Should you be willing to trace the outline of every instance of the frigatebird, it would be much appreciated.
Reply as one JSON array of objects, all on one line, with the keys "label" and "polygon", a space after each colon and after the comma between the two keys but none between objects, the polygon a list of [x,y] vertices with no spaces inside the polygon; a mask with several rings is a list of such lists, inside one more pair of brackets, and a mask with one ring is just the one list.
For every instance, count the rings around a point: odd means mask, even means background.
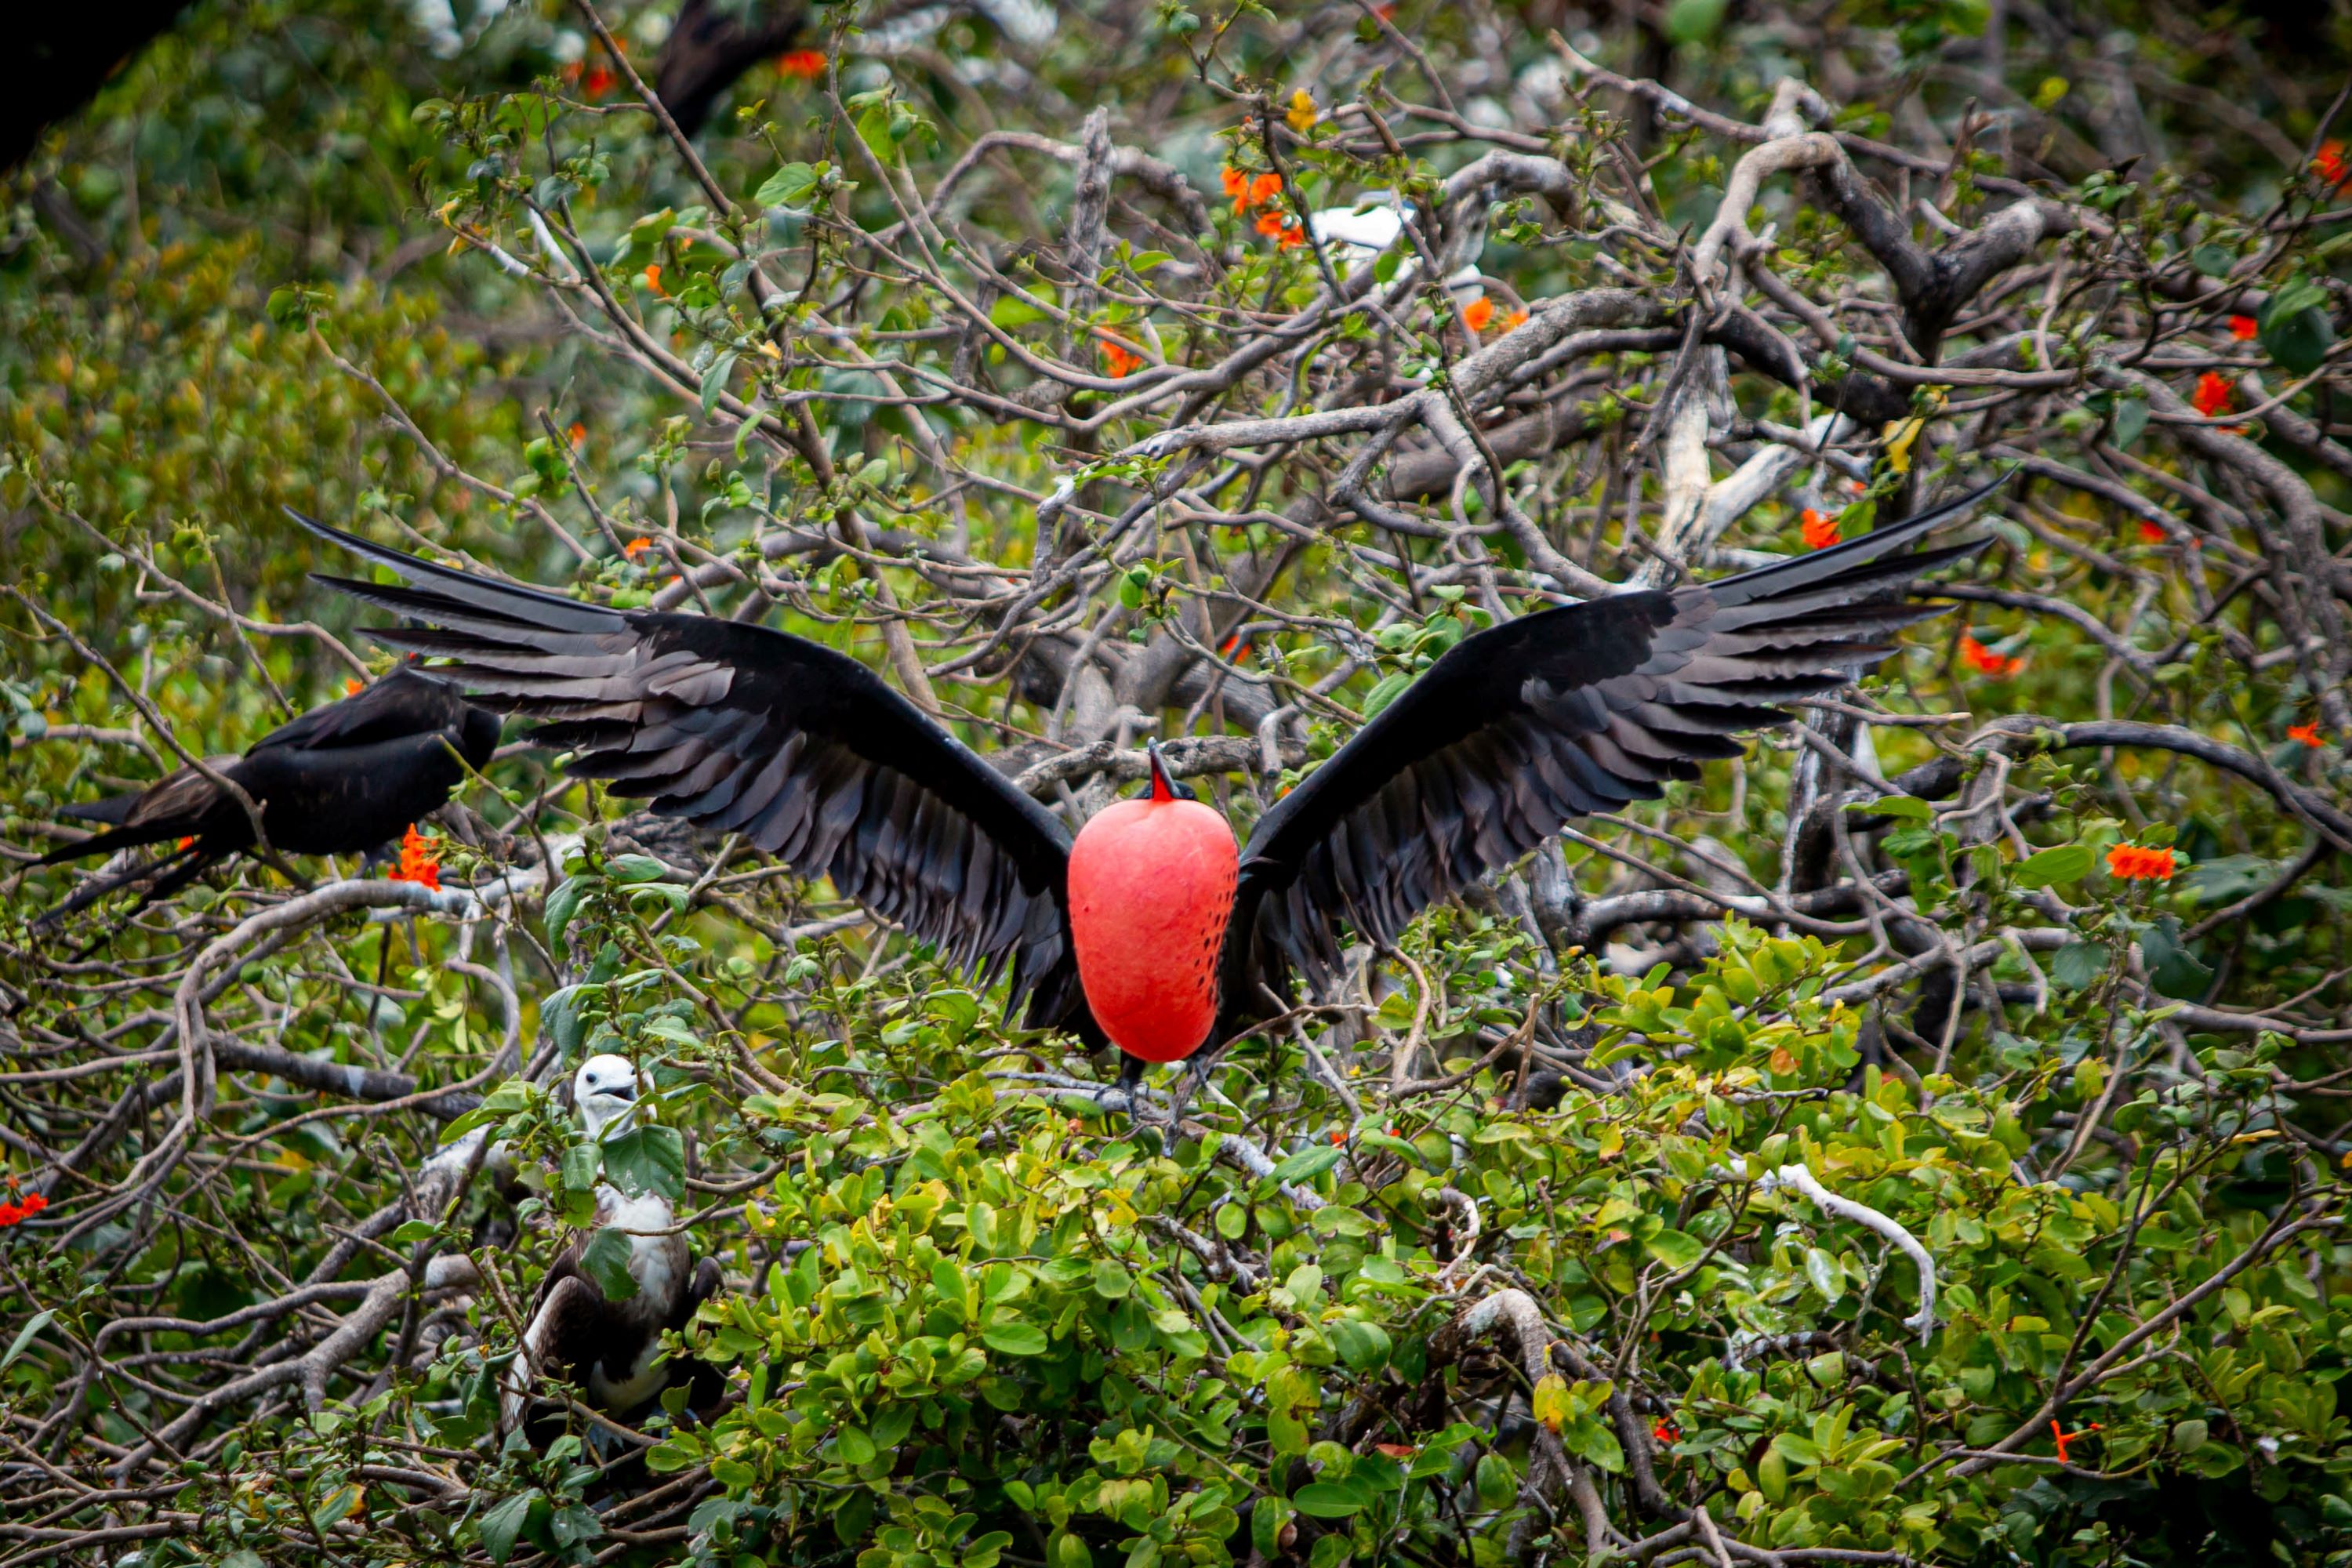
[{"label": "frigatebird", "polygon": [[2001,481],[1853,541],[1710,584],[1629,592],[1539,611],[1464,637],[1260,819],[1239,853],[1224,819],[1175,785],[1154,746],[1148,792],[1097,813],[1077,835],[862,664],[801,637],[714,617],[608,608],[449,568],[303,520],[407,585],[320,579],[411,622],[374,633],[388,643],[455,661],[436,668],[487,705],[547,721],[536,738],[573,753],[566,770],[710,830],[735,832],[967,965],[1011,973],[1008,1011],[1123,1048],[1130,1084],[1148,1063],[1193,1058],[1286,1011],[1289,966],[1324,981],[1340,967],[1343,927],[1375,945],[1391,945],[1415,913],[1528,853],[1572,817],[1658,796],[1665,781],[1697,778],[1700,761],[1739,755],[1742,732],[1789,721],[1774,703],[1838,689],[1892,652],[1891,634],[1948,607],[1909,596],[1920,574],[1978,551],[1984,541],[1912,548]]},{"label": "frigatebird", "polygon": [[[480,770],[495,752],[502,721],[498,712],[467,702],[458,686],[414,665],[403,665],[347,698],[311,710],[266,735],[243,755],[209,759],[211,771],[238,785],[256,803],[271,850],[303,855],[365,853],[400,837],[404,829],[444,804],[469,770]],[[253,824],[243,802],[190,765],[138,792],[64,808],[60,816],[103,824],[108,829],[48,851],[36,864],[47,865],[169,841],[176,847],[160,858],[90,883],[39,918],[37,926],[51,923],[125,886],[143,885],[143,902],[168,897],[217,862],[257,846]]]},{"label": "frigatebird", "polygon": [[[653,1190],[630,1197],[607,1182],[595,1189],[595,1226],[620,1229],[630,1239],[626,1270],[636,1289],[625,1300],[614,1300],[586,1270],[587,1235],[566,1248],[542,1279],[522,1340],[523,1353],[509,1369],[502,1385],[502,1426],[510,1431],[520,1424],[528,1406],[531,1373],[576,1382],[594,1406],[619,1417],[656,1399],[677,1373],[693,1370],[663,1359],[662,1332],[684,1330],[700,1303],[717,1292],[722,1279],[717,1260],[707,1257],[694,1268],[670,1200]],[[588,1058],[574,1073],[574,1110],[593,1142],[630,1130],[641,1088],[636,1068],[619,1055],[601,1054]]]}]

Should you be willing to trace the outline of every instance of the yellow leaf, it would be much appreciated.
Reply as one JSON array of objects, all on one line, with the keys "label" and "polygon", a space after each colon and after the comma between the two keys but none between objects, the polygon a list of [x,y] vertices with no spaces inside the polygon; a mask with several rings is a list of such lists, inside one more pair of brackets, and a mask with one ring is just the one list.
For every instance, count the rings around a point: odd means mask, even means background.
[{"label": "yellow leaf", "polygon": [[1571,1413],[1565,1379],[1559,1374],[1550,1373],[1536,1384],[1532,1393],[1531,1405],[1534,1415],[1556,1435]]},{"label": "yellow leaf", "polygon": [[1906,420],[1892,423],[1886,426],[1884,434],[1886,443],[1886,460],[1891,470],[1897,475],[1907,473],[1911,466],[1914,446],[1926,426],[1925,416],[1915,416]]},{"label": "yellow leaf", "polygon": [[1286,120],[1295,132],[1304,135],[1316,124],[1319,117],[1312,95],[1304,88],[1294,90]]}]

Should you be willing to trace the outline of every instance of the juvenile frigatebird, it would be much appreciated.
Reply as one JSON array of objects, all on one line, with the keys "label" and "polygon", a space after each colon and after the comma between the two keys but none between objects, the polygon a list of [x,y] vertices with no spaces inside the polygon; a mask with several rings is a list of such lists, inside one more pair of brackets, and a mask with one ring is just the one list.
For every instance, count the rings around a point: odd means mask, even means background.
[{"label": "juvenile frigatebird", "polygon": [[[531,1373],[576,1382],[593,1405],[619,1417],[657,1398],[677,1373],[692,1370],[663,1360],[661,1333],[684,1330],[700,1303],[717,1292],[722,1278],[716,1258],[706,1258],[695,1268],[669,1199],[652,1190],[632,1198],[607,1182],[595,1188],[595,1226],[618,1228],[629,1237],[627,1271],[636,1289],[625,1300],[613,1300],[584,1268],[590,1233],[566,1248],[542,1279],[522,1340],[524,1354],[510,1367],[502,1385],[502,1425],[509,1431],[519,1426],[528,1406]],[[573,1079],[574,1109],[591,1139],[598,1142],[631,1128],[640,1090],[639,1075],[627,1058],[601,1053],[583,1060]]]},{"label": "juvenile frigatebird", "polygon": [[1343,925],[1374,944],[1391,945],[1415,913],[1527,853],[1574,816],[1658,796],[1665,780],[1696,778],[1699,761],[1739,755],[1739,733],[1789,720],[1773,703],[1837,689],[1891,653],[1891,634],[1946,608],[1907,596],[1919,574],[1981,547],[1911,548],[2001,482],[1843,544],[1707,584],[1631,592],[1537,612],[1463,638],[1260,820],[1240,853],[1223,819],[1172,784],[1154,747],[1148,794],[1099,812],[1073,840],[1058,820],[862,664],[803,637],[714,617],[607,608],[445,567],[310,522],[408,585],[320,580],[426,626],[378,630],[387,643],[457,661],[438,669],[488,705],[549,721],[537,738],[574,753],[567,770],[714,831],[736,832],[965,964],[1012,972],[1008,1008],[1026,1002],[1026,1022],[1109,1039],[1128,1053],[1130,1082],[1147,1062],[1187,1058],[1286,1010],[1289,965],[1325,980],[1340,966]]},{"label": "juvenile frigatebird", "polygon": [[[213,772],[236,784],[257,804],[271,850],[307,855],[364,853],[400,837],[404,829],[444,804],[469,770],[481,769],[495,752],[501,725],[499,713],[467,702],[456,684],[412,665],[401,666],[351,696],[310,710],[266,735],[243,755],[209,759]],[[141,791],[62,809],[60,816],[103,824],[109,829],[48,851],[36,864],[47,865],[165,842],[177,847],[161,858],[90,883],[39,918],[37,926],[52,923],[122,887],[143,884],[145,901],[168,897],[215,863],[256,846],[252,819],[235,795],[190,765]]]}]

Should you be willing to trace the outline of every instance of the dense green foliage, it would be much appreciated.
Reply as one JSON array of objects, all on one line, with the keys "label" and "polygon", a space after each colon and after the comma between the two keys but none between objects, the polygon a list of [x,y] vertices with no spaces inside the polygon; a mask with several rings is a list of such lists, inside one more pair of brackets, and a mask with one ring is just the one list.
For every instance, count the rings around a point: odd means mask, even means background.
[{"label": "dense green foliage", "polygon": [[[2352,1239],[2342,1237],[2352,737],[2346,246],[2345,8],[1888,0],[1806,6],[1103,5],[1024,42],[982,14],[809,13],[825,73],[756,64],[687,158],[572,9],[205,0],[0,190],[0,565],[9,888],[0,923],[0,1159],[18,1196],[0,1210],[0,1562],[1040,1564],[1402,1562],[2341,1563],[2352,1551]],[[1920,626],[1865,689],[1444,909],[1224,1062],[1173,1127],[1104,1105],[1115,1062],[1008,1024],[995,991],[735,842],[696,844],[562,773],[520,735],[434,828],[443,886],[481,890],[468,915],[357,866],[302,865],[315,887],[374,886],[273,931],[289,884],[246,861],[129,922],[30,928],[86,871],[26,864],[69,832],[56,809],[243,745],[388,660],[305,573],[343,570],[280,507],[609,602],[755,616],[870,659],[1073,820],[1099,806],[1155,731],[1239,830],[1468,629],[1568,590],[1758,564],[2021,462],[1948,619]],[[592,1219],[597,1181],[667,1194],[728,1280],[682,1346],[726,1375],[723,1407],[591,1421],[540,1446],[496,1429],[499,1381],[548,1259]],[[551,1091],[598,1049],[652,1068],[646,1124],[597,1147]],[[1349,282],[1285,223],[1396,191],[1416,231]],[[1154,435],[1419,400],[1413,419],[1138,446]],[[518,1181],[430,1185],[432,1157],[478,1126],[505,1141]],[[1718,214],[1744,154],[1792,139],[1784,114],[1831,152],[1765,173],[1752,213]],[[649,3],[609,18],[648,75],[675,8]],[[2038,226],[1958,293],[1969,245],[2021,213]],[[2173,851],[2169,877],[2117,878],[2116,848]],[[221,1068],[201,1115],[183,1111],[198,1049]]]}]

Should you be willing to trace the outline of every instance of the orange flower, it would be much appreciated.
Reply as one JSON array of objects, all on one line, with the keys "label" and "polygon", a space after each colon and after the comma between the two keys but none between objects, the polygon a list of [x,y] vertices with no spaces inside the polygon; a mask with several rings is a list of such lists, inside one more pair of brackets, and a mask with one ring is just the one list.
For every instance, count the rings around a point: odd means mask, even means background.
[{"label": "orange flower", "polygon": [[785,53],[777,60],[777,68],[783,76],[810,79],[823,76],[827,68],[827,57],[821,51],[814,49],[801,49]]},{"label": "orange flower", "polygon": [[47,1205],[47,1200],[45,1195],[39,1193],[33,1193],[24,1196],[18,1205],[25,1215],[29,1215],[42,1212]]},{"label": "orange flower", "polygon": [[1303,244],[1304,236],[1295,218],[1285,213],[1271,211],[1260,216],[1255,226],[1257,233],[1278,239],[1280,248],[1286,250]]},{"label": "orange flower", "polygon": [[585,94],[592,100],[599,98],[611,89],[616,80],[615,73],[602,65],[589,68],[585,73],[583,84]]},{"label": "orange flower", "polygon": [[2314,750],[2321,748],[2325,743],[2320,734],[2316,721],[2313,721],[2290,727],[2287,731],[2288,737]]},{"label": "orange flower", "polygon": [[634,562],[652,548],[653,542],[648,537],[638,537],[628,542],[623,547],[623,553],[625,558]]},{"label": "orange flower", "polygon": [[179,838],[175,847],[177,850],[184,850],[192,847],[195,842],[195,836],[185,836]]},{"label": "orange flower", "polygon": [[2143,520],[2138,524],[2139,536],[2144,542],[2153,544],[2162,544],[2169,542],[2169,536],[2162,527],[2154,521]]},{"label": "orange flower", "polygon": [[2099,1424],[2094,1423],[2073,1433],[2063,1432],[2057,1420],[2053,1419],[2050,1424],[2058,1459],[2063,1464],[2072,1463],[2066,1447],[2069,1443],[2103,1429]]},{"label": "orange flower", "polygon": [[1681,1436],[1678,1428],[1670,1417],[1660,1416],[1654,1424],[1652,1434],[1654,1440],[1663,1445],[1678,1441]]},{"label": "orange flower", "polygon": [[661,267],[656,263],[647,265],[643,275],[649,289],[658,295],[665,294],[661,282]]},{"label": "orange flower", "polygon": [[567,434],[570,445],[576,449],[583,444],[586,432],[584,424],[575,421],[569,426]]},{"label": "orange flower", "polygon": [[1145,363],[1143,356],[1129,350],[1122,344],[1108,337],[1100,339],[1099,348],[1107,374],[1114,378],[1123,378]]},{"label": "orange flower", "polygon": [[407,829],[401,845],[398,865],[389,877],[392,880],[417,884],[436,891],[440,889],[440,865],[435,841],[425,838],[412,824]]},{"label": "orange flower", "polygon": [[2106,854],[2106,866],[2111,876],[2121,880],[2168,880],[2174,875],[2177,865],[2176,852],[2169,848],[2154,848],[2120,844],[2111,847]]},{"label": "orange flower", "polygon": [[2252,340],[2259,334],[2259,324],[2253,317],[2234,313],[2229,318],[2228,326],[2232,338],[2241,341]]},{"label": "orange flower", "polygon": [[2352,160],[2347,160],[2346,143],[2337,140],[2329,140],[2322,144],[2313,159],[2312,167],[2331,187],[2340,187],[2352,178]]},{"label": "orange flower", "polygon": [[[1221,172],[1221,182],[1224,194],[1233,198],[1233,210],[1238,216],[1244,215],[1253,208],[1265,205],[1279,195],[1282,187],[1280,177],[1270,172],[1253,176],[1243,170],[1228,165]],[[1259,232],[1271,234],[1275,231],[1265,228],[1265,220],[1260,220]]]},{"label": "orange flower", "polygon": [[1473,332],[1484,331],[1494,316],[1495,307],[1491,299],[1482,295],[1464,308],[1462,314],[1464,321]]},{"label": "orange flower", "polygon": [[1837,518],[1809,507],[1801,511],[1801,537],[1809,549],[1819,549],[1836,544],[1841,537],[1840,523]]},{"label": "orange flower", "polygon": [[2232,388],[2228,379],[2218,372],[2208,371],[2200,376],[2191,399],[2192,405],[2199,414],[2210,418],[2228,410],[2231,405]]},{"label": "orange flower", "polygon": [[1330,1141],[1334,1146],[1344,1146],[1347,1141],[1347,1135],[1344,1131],[1334,1129],[1330,1135]]},{"label": "orange flower", "polygon": [[21,1222],[26,1216],[24,1209],[17,1204],[11,1202],[0,1202],[0,1228],[12,1226]]},{"label": "orange flower", "polygon": [[1963,659],[1970,668],[1980,673],[1996,678],[2003,678],[2015,674],[2024,667],[2024,658],[2006,656],[1989,647],[1970,634],[1963,633],[1960,643],[1960,653]]},{"label": "orange flower", "polygon": [[355,695],[364,689],[365,683],[358,678],[346,678],[344,688],[346,696]]},{"label": "orange flower", "polygon": [[1512,310],[1502,318],[1501,330],[1507,333],[1526,323],[1529,317],[1529,312],[1524,308]]}]

